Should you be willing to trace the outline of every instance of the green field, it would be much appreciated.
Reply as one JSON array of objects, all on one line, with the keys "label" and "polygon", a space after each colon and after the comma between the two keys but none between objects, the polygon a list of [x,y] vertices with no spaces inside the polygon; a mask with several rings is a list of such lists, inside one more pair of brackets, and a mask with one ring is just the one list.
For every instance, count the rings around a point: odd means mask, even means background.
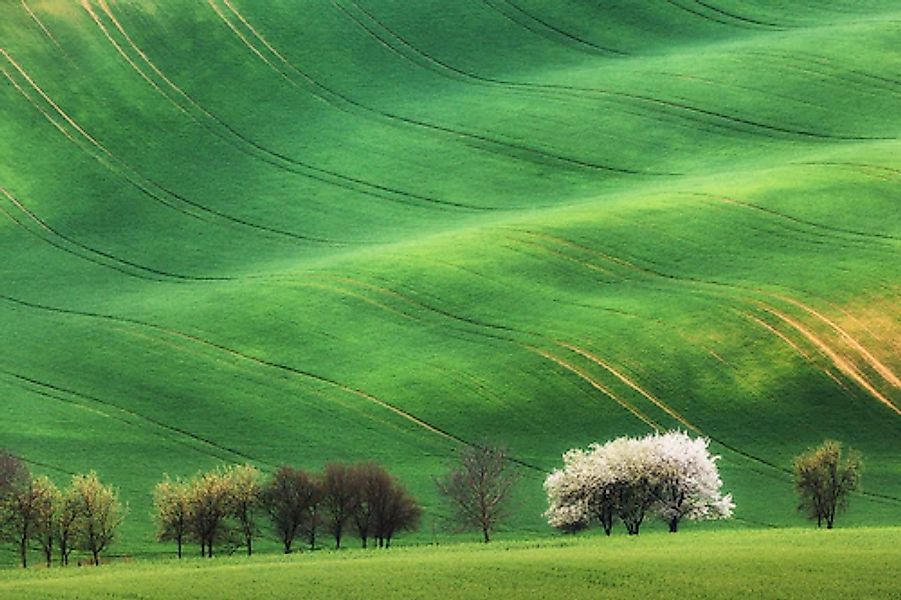
[{"label": "green field", "polygon": [[[432,482],[461,443],[506,443],[522,473],[517,514],[499,538],[547,537],[541,482],[567,449],[618,436],[678,427],[709,437],[737,506],[735,527],[800,526],[789,474],[792,457],[829,436],[861,450],[865,461],[864,488],[838,526],[899,526],[901,499],[901,8],[896,0],[595,2],[586,0],[274,0],[263,3],[246,0],[6,0],[0,6],[0,440],[58,482],[91,468],[118,487],[131,510],[114,553],[134,556],[172,551],[152,542],[149,489],[165,474],[188,475],[224,462],[250,462],[269,472],[283,462],[318,469],[328,460],[377,459],[408,484],[426,508],[420,543],[442,536],[439,501]],[[590,544],[547,552],[572,552],[592,565]],[[390,570],[407,556],[365,559]],[[283,569],[274,558],[245,568]]]},{"label": "green field", "polygon": [[671,535],[663,533],[635,538],[587,539],[486,545],[462,545],[397,550],[387,553],[359,551],[215,560],[212,565],[196,559],[180,561],[155,561],[96,569],[51,570],[14,573],[0,581],[0,594],[5,598],[213,598],[280,597],[303,598],[606,598],[725,598],[748,597],[809,598],[897,598],[901,592],[890,576],[901,559],[898,528],[864,528],[842,531],[714,532]]}]

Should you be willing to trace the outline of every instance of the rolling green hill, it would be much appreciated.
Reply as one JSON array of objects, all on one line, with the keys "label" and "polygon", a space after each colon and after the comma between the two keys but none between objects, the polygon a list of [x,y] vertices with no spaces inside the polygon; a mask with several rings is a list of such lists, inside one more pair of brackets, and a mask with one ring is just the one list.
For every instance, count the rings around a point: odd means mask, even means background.
[{"label": "rolling green hill", "polygon": [[150,543],[149,490],[164,473],[186,475],[222,462],[250,462],[268,470],[287,462],[316,469],[329,459],[380,460],[407,482],[426,505],[425,531],[435,527],[438,501],[431,482],[459,444],[486,440],[508,444],[523,475],[515,534],[544,532],[542,480],[566,449],[615,436],[677,427],[711,437],[741,525],[798,525],[788,472],[794,455],[830,436],[863,451],[866,485],[843,524],[898,524],[901,494],[901,9],[895,1],[765,2],[678,0],[650,3],[579,0],[275,0],[261,4],[244,0],[7,0],[0,7],[0,440],[59,481],[93,467],[131,503],[121,551],[163,551]]}]

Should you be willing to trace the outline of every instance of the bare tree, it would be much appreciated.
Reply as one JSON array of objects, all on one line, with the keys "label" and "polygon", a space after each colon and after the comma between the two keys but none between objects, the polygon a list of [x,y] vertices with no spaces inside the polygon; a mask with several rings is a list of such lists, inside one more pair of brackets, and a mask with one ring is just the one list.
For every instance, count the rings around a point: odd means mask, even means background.
[{"label": "bare tree", "polygon": [[438,488],[447,500],[452,510],[452,522],[461,530],[476,528],[481,530],[484,542],[488,543],[493,529],[508,515],[511,498],[517,478],[516,474],[510,467],[506,450],[502,448],[490,446],[466,446],[459,451],[457,463],[444,478],[437,481]]},{"label": "bare tree", "polygon": [[158,541],[174,541],[177,545],[177,557],[182,559],[182,549],[188,535],[190,520],[190,505],[189,501],[190,487],[188,483],[177,479],[173,481],[167,475],[164,480],[156,485],[154,489],[153,499],[155,512],[154,517],[157,526],[156,537]]},{"label": "bare tree", "polygon": [[26,464],[22,459],[6,450],[0,450],[0,500],[4,499],[12,490],[21,489],[31,478],[30,472]]},{"label": "bare tree", "polygon": [[799,496],[799,509],[812,519],[816,519],[818,528],[825,522],[828,530],[833,528],[836,513],[846,508],[849,494],[859,488],[862,465],[861,455],[857,452],[851,450],[843,459],[841,443],[827,439],[821,446],[796,457],[794,463],[795,489]]},{"label": "bare tree", "polygon": [[385,469],[373,462],[355,464],[352,468],[352,472],[358,492],[358,499],[353,516],[353,525],[364,549],[368,546],[368,538],[376,536],[379,517],[384,502],[384,498],[391,486],[391,478]]},{"label": "bare tree", "polygon": [[321,477],[317,474],[309,474],[309,486],[306,490],[306,507],[305,516],[301,523],[300,533],[306,538],[310,550],[315,550],[316,547],[317,535],[322,524],[322,509],[323,487]]},{"label": "bare tree", "polygon": [[91,553],[93,565],[99,565],[99,556],[114,540],[116,530],[124,519],[125,510],[118,499],[118,493],[111,487],[101,483],[96,473],[92,471],[86,475],[75,475],[72,481],[72,490],[76,508],[75,531],[76,546],[80,549]]},{"label": "bare tree", "polygon": [[291,553],[293,541],[301,534],[302,528],[310,514],[309,504],[316,500],[315,481],[307,471],[283,465],[264,486],[262,492],[263,504],[268,513],[275,531],[283,545],[284,553]]},{"label": "bare tree", "polygon": [[325,527],[335,538],[336,549],[340,549],[343,534],[357,507],[359,496],[358,480],[354,475],[353,469],[342,463],[331,463],[326,466],[322,478],[322,520]]},{"label": "bare tree", "polygon": [[375,525],[378,542],[378,546],[388,548],[394,535],[401,531],[415,531],[419,526],[422,510],[416,501],[397,480],[392,479],[390,486],[386,489],[378,511]]}]

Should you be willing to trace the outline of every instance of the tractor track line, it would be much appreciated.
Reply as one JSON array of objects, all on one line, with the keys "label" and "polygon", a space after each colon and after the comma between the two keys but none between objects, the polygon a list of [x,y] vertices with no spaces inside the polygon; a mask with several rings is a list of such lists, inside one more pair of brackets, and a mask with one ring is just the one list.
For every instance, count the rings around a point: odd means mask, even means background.
[{"label": "tractor track line", "polygon": [[690,422],[667,404],[657,398],[632,380],[610,365],[595,355],[581,348],[566,342],[557,341],[558,345],[571,351],[587,359],[593,363],[603,368],[623,383],[647,399],[672,418],[683,425],[691,431],[700,435],[707,436],[702,430]]},{"label": "tractor track line", "polygon": [[[624,57],[629,55],[629,53],[616,49],[599,45],[575,35],[551,24],[527,11],[510,0],[481,0],[482,4],[486,5],[516,25],[546,40],[561,44],[561,37],[566,41],[562,43],[595,55],[600,54],[606,56]],[[497,5],[506,5],[516,16],[512,16],[509,12],[502,9]],[[537,23],[538,27],[532,26],[528,23]]]},{"label": "tractor track line", "polygon": [[34,21],[44,34],[57,48],[65,53],[57,40],[38,17],[27,3],[26,0],[21,0],[21,5],[28,15]]},{"label": "tractor track line", "polygon": [[[704,193],[679,191],[678,194],[699,197],[703,197],[761,212],[800,224],[822,230],[878,240],[882,241],[886,240],[894,242],[901,241],[898,237],[882,234],[837,227],[808,220],[753,203],[726,196]],[[837,237],[831,239],[849,240]]]},{"label": "tractor track line", "polygon": [[[236,140],[232,140],[212,128],[210,124],[204,123],[156,85],[153,86],[161,95],[198,126],[244,154],[268,164],[283,171],[308,178],[317,182],[385,200],[396,202],[401,201],[393,195],[433,205],[438,208],[450,208],[480,211],[499,210],[493,207],[478,206],[465,203],[446,200],[402,190],[347,175],[295,159],[277,151],[270,149],[246,136],[206,108],[162,72],[148,56],[134,41],[108,7],[105,0],[100,0],[100,4],[107,16],[123,37],[142,60],[176,95],[182,97],[192,107],[208,119],[221,127]],[[240,144],[245,144],[267,156],[259,156]],[[302,171],[288,167],[279,161],[308,170]],[[139,68],[139,73],[144,79],[149,77]],[[358,185],[366,189],[358,189],[347,184]],[[375,192],[385,192],[393,196],[386,196]],[[129,61],[132,68],[136,66],[133,62]]]},{"label": "tractor track line", "polygon": [[42,229],[54,236],[76,247],[88,252],[126,266],[155,275],[180,281],[190,281],[194,282],[207,281],[233,281],[231,277],[199,276],[177,274],[142,265],[116,256],[107,252],[97,249],[82,243],[58,231],[40,218],[23,204],[0,184],[0,192],[14,205]]},{"label": "tractor track line", "polygon": [[109,264],[75,251],[59,243],[52,239],[45,238],[38,233],[30,229],[22,222],[0,205],[0,211],[11,221],[27,233],[45,243],[77,258],[105,268],[111,269],[128,276],[148,281],[157,282],[166,281],[134,273],[118,266]]},{"label": "tractor track line", "polygon": [[[775,133],[805,138],[832,139],[845,141],[895,139],[893,138],[834,135],[782,127],[713,111],[682,102],[674,101],[628,92],[621,92],[600,88],[593,88],[556,84],[546,84],[531,82],[519,82],[487,77],[463,70],[429,55],[412,44],[364,8],[352,0],[347,0],[369,19],[387,32],[400,43],[428,62],[481,84],[500,86],[507,89],[519,89],[523,91],[549,91],[561,93],[573,93],[606,97],[618,100],[636,101],[653,106],[664,114],[686,118],[695,123],[705,123],[731,131],[754,135],[754,132],[740,127],[750,127],[770,134]],[[672,111],[686,113],[691,116],[680,115]],[[361,25],[368,33],[372,30]],[[698,117],[713,119],[705,121]]]},{"label": "tractor track line", "polygon": [[786,25],[772,22],[763,21],[739,15],[722,9],[702,0],[693,0],[695,4],[697,4],[726,17],[752,24],[780,30],[785,30],[790,28]]},{"label": "tractor track line", "polygon": [[[318,91],[310,93],[321,98],[338,110],[351,114],[356,110],[375,117],[429,131],[438,132],[454,138],[465,140],[475,143],[474,147],[479,148],[478,144],[486,145],[483,149],[512,160],[544,164],[534,159],[540,159],[583,169],[630,175],[661,176],[673,176],[679,174],[639,170],[603,164],[559,154],[555,151],[539,148],[495,138],[484,134],[465,131],[374,108],[354,99],[323,84],[287,60],[255,29],[251,28],[254,36],[282,62],[283,66],[301,77]],[[238,16],[242,23],[247,23],[246,17]],[[517,152],[533,158],[517,157]],[[261,55],[260,51],[254,47],[254,55]],[[280,69],[275,69],[279,74],[285,75]],[[243,42],[247,37],[240,36]],[[213,0],[206,0],[212,5]],[[266,63],[272,65],[267,58]]]},{"label": "tractor track line", "polygon": [[[318,374],[284,364],[260,358],[198,336],[152,323],[130,318],[48,306],[22,300],[0,293],[0,299],[24,307],[54,313],[121,323],[150,329],[228,354],[243,361],[270,368],[324,384],[375,404],[414,424],[423,429],[453,442],[469,446],[473,444],[394,405],[364,391]],[[517,463],[532,469],[540,469],[517,459]]]},{"label": "tractor track line", "polygon": [[[199,211],[231,223],[269,234],[277,235],[306,242],[338,246],[344,246],[355,242],[339,241],[300,234],[252,222],[209,207],[189,199],[166,188],[143,175],[123,159],[115,155],[61,109],[6,51],[0,47],[0,51],[47,103],[71,126],[83,137],[101,152],[105,158],[101,158],[84,149],[72,135],[67,132],[42,108],[26,92],[3,68],[3,73],[29,102],[40,112],[59,130],[90,156],[121,177],[144,195],[165,206],[192,218],[212,224],[210,220],[185,209],[153,192],[143,180],[182,203]],[[106,161],[114,163],[117,167]]]},{"label": "tractor track line", "polygon": [[548,352],[532,346],[523,346],[530,351],[554,363],[565,370],[575,375],[595,389],[614,401],[621,407],[650,427],[655,431],[663,431],[664,429],[658,424],[632,404],[616,396],[612,391],[592,377],[583,370]]},{"label": "tractor track line", "polygon": [[[96,397],[42,381],[0,368],[0,372],[21,382],[25,382],[43,389],[33,389],[23,385],[23,388],[33,393],[65,403],[85,407],[82,403],[65,397],[58,394],[66,394],[108,408],[126,415],[132,419],[107,413],[99,413],[107,417],[133,427],[139,427],[133,420],[144,421],[151,424],[159,430],[155,434],[167,440],[184,446],[206,456],[222,460],[223,456],[197,447],[196,443],[208,447],[221,453],[237,457],[241,460],[267,466],[274,470],[275,466],[237,450],[216,444],[210,440],[178,427],[172,426],[137,412],[122,407],[113,402],[102,400]],[[175,433],[177,436],[166,435],[162,432]],[[179,439],[178,436],[188,439]]]},{"label": "tractor track line", "polygon": [[765,305],[761,305],[765,311],[783,321],[801,334],[824,354],[843,373],[858,384],[880,402],[897,415],[901,415],[901,410],[887,397],[880,392],[858,369],[852,361],[840,354],[814,333],[796,320],[772,307]]}]

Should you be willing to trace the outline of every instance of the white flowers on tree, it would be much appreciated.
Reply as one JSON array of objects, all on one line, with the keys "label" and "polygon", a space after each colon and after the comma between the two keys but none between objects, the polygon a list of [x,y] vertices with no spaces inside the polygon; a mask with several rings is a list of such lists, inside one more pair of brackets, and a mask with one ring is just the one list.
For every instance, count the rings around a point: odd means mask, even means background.
[{"label": "white flowers on tree", "polygon": [[653,434],[640,438],[620,437],[605,444],[592,444],[588,450],[574,449],[563,455],[564,466],[550,474],[545,482],[549,505],[545,515],[552,526],[565,531],[574,532],[588,527],[593,520],[597,520],[609,536],[615,516],[623,521],[630,535],[637,534],[646,514],[655,513],[668,523],[671,532],[676,532],[681,518],[696,520],[730,518],[734,506],[730,493],[724,496],[721,492],[722,484],[716,466],[717,456],[710,455],[707,438],[693,439],[684,432],[669,432],[664,434]]}]

